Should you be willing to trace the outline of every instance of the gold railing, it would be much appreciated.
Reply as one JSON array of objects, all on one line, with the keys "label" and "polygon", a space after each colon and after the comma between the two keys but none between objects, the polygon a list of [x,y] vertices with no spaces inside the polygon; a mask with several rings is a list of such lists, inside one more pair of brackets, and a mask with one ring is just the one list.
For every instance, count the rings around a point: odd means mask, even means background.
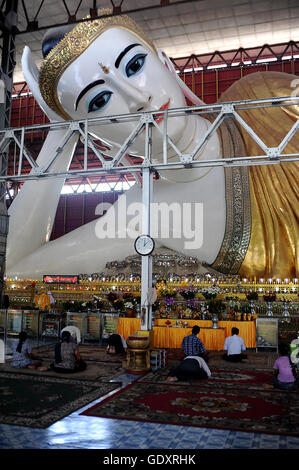
[{"label": "gold railing", "polygon": [[[141,286],[139,278],[134,280],[128,279],[116,279],[107,278],[100,280],[89,281],[83,280],[76,284],[44,284],[42,281],[10,279],[6,280],[5,294],[9,296],[11,303],[15,305],[19,303],[24,305],[32,303],[36,294],[46,293],[50,290],[55,300],[57,305],[62,305],[62,303],[70,300],[81,301],[83,302],[92,300],[94,296],[104,296],[113,290],[118,293],[129,292],[139,295]],[[201,289],[211,287],[216,284],[219,289],[218,298],[229,300],[247,300],[246,294],[251,291],[257,292],[260,301],[263,301],[263,295],[269,291],[275,293],[277,302],[282,302],[285,300],[297,303],[299,300],[299,294],[298,279],[272,280],[244,280],[233,279],[234,276],[216,280],[214,278],[200,277],[186,280],[187,285],[191,285],[196,288],[199,293]],[[167,285],[176,289],[182,287],[182,281],[169,280]]]}]

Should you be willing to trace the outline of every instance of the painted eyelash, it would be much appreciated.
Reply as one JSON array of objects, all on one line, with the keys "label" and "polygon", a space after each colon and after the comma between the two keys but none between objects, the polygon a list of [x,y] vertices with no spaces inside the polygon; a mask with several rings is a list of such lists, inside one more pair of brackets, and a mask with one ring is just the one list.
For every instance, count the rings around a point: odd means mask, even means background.
[{"label": "painted eyelash", "polygon": [[[142,68],[144,64],[145,60],[145,59],[147,56],[147,54],[145,53],[141,53],[137,54],[129,60],[129,61],[125,67],[125,72],[127,77],[129,77],[132,75],[134,75],[139,72]],[[128,70],[130,66],[136,62],[139,58],[143,59],[143,62],[140,67],[137,71],[131,74],[128,73]]]},{"label": "painted eyelash", "polygon": [[[103,91],[95,95],[87,104],[87,111],[88,113],[103,109],[109,101],[111,96],[113,93],[107,90],[105,91]],[[102,97],[106,96],[104,95],[109,95],[108,99],[104,102],[102,106],[98,107],[98,109],[92,109],[92,108],[96,101]]]}]

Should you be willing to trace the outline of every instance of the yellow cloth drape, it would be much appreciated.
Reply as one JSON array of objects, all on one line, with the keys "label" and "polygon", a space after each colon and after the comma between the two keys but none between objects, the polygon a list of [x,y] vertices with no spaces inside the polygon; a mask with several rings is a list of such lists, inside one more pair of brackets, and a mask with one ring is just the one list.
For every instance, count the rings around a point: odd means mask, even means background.
[{"label": "yellow cloth drape", "polygon": [[[153,327],[154,333],[154,346],[158,348],[180,348],[184,337],[191,334],[192,328],[163,327],[162,327]],[[209,328],[201,328],[198,338],[202,341],[204,345],[207,350],[223,350],[224,343],[225,339],[225,333],[224,328],[215,329]]]},{"label": "yellow cloth drape", "polygon": [[[240,275],[246,277],[268,277],[291,278],[298,277],[299,251],[299,204],[298,191],[299,169],[298,162],[290,162],[274,165],[266,165],[249,167],[251,214],[252,223],[250,243],[245,258],[239,271]],[[232,101],[273,97],[279,97],[290,96],[295,89],[291,85],[293,80],[299,78],[294,75],[278,72],[259,72],[247,76],[236,82],[222,94],[220,101]],[[279,145],[299,116],[299,105],[281,108],[277,107],[244,110],[237,112],[268,147],[275,147]],[[265,153],[248,133],[239,125],[245,145],[247,156],[262,155]],[[299,134],[297,131],[282,153],[297,153],[299,148]]]},{"label": "yellow cloth drape", "polygon": [[128,336],[132,335],[136,335],[137,331],[141,329],[141,322],[140,318],[128,318],[122,317],[118,319],[118,324],[117,333],[119,334],[126,340]]},{"label": "yellow cloth drape", "polygon": [[[212,321],[208,320],[188,320],[189,328],[168,327],[164,326],[167,319],[155,319],[155,326],[153,327],[154,335],[154,347],[159,348],[181,348],[181,344],[184,336],[191,334],[192,327],[196,324],[201,328],[198,336],[204,344],[207,350],[223,350],[224,342],[226,337],[231,335],[231,328],[236,326],[239,330],[239,336],[243,337],[245,344],[247,348],[256,348],[256,327],[254,321],[218,321],[219,329],[211,329]],[[135,335],[137,331],[141,329],[141,321],[137,318],[119,318],[117,331],[125,340],[130,335]],[[172,324],[177,320],[170,320]],[[162,324],[163,326],[158,326]]]},{"label": "yellow cloth drape", "polygon": [[225,329],[225,337],[231,336],[232,327],[235,327],[239,329],[239,336],[243,338],[245,343],[246,348],[256,348],[256,325],[254,321],[218,321],[218,326]]}]

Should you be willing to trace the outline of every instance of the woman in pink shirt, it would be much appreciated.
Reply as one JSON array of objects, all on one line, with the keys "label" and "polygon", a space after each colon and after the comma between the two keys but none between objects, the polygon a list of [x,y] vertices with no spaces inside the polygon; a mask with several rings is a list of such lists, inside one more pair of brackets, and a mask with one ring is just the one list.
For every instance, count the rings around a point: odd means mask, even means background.
[{"label": "woman in pink shirt", "polygon": [[290,359],[289,352],[289,346],[283,343],[279,345],[279,350],[280,356],[275,362],[273,367],[274,369],[274,377],[271,382],[274,388],[291,391],[296,390],[296,377],[298,372],[297,367],[293,365]]}]

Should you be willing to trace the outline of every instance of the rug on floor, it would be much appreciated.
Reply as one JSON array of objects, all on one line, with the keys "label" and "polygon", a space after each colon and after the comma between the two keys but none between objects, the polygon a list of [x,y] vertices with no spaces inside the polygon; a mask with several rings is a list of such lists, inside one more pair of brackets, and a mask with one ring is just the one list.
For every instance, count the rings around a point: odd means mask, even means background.
[{"label": "rug on floor", "polygon": [[56,377],[45,377],[22,374],[17,374],[0,372],[0,393],[1,397],[0,406],[0,422],[4,424],[8,424],[38,428],[45,428],[47,427],[78,409],[118,388],[120,384],[114,383],[101,383]]},{"label": "rug on floor", "polygon": [[[273,366],[275,361],[278,357],[278,353],[261,353],[254,350],[247,350],[246,353],[248,357],[248,362],[241,363],[237,363],[235,366],[241,369],[252,370],[273,370]],[[223,354],[223,351],[209,351],[209,360],[208,364],[210,368],[213,367],[228,369],[232,369],[232,363],[226,361],[222,358]],[[168,362],[172,365],[180,362],[184,358],[184,354],[182,350],[177,348],[178,349],[168,349]]]},{"label": "rug on floor", "polygon": [[[279,356],[279,354],[274,352],[264,352],[266,353],[257,352],[254,350],[246,351],[248,362],[238,363],[235,364],[237,368],[248,370],[265,370],[273,371],[273,366],[276,360]],[[215,367],[219,368],[232,369],[233,365],[229,362],[223,359],[223,351],[211,351],[209,355],[209,367]]]},{"label": "rug on floor", "polygon": [[[202,380],[198,380],[174,382],[174,384],[196,385],[200,387],[211,387],[213,384],[215,388],[229,387],[227,388],[235,387],[260,389],[263,390],[263,384],[269,383],[269,382],[273,376],[270,372],[246,370],[235,368],[230,370],[211,368],[212,376],[208,379]],[[169,373],[173,367],[169,365],[165,368],[161,368],[156,371],[150,371],[149,373],[138,379],[138,382],[155,383],[168,383],[167,380]]]},{"label": "rug on floor", "polygon": [[82,413],[87,416],[100,417],[178,425],[213,428],[228,430],[299,436],[299,394],[294,392],[266,391],[248,389],[220,388],[215,388],[214,383],[202,389],[198,386],[190,386],[187,390],[185,384],[163,384],[135,382]]},{"label": "rug on floor", "polygon": [[[111,355],[106,352],[106,347],[97,345],[79,344],[79,348],[80,354],[83,360],[87,362],[103,362],[122,363],[125,359],[127,355]],[[43,359],[48,359],[53,361],[54,357],[55,344],[48,344],[33,348],[32,352],[37,355]]]},{"label": "rug on floor", "polygon": [[[85,371],[75,373],[75,374],[62,373],[58,373],[51,370],[45,371],[41,371],[29,369],[17,369],[11,366],[10,363],[12,361],[8,361],[8,362],[4,364],[0,364],[0,372],[8,372],[18,374],[22,374],[38,376],[45,377],[49,376],[51,377],[74,378],[77,380],[89,380],[94,381],[109,382],[112,378],[116,380],[118,375],[120,375],[124,371],[119,363],[103,363],[89,362]],[[50,361],[44,359],[43,366],[50,367]]]}]

